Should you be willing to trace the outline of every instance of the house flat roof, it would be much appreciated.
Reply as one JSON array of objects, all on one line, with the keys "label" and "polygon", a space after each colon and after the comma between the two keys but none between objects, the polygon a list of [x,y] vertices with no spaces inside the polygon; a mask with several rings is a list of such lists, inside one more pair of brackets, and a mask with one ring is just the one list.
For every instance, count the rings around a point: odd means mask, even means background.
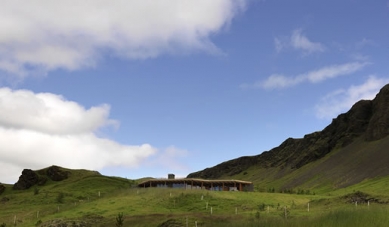
[{"label": "house flat roof", "polygon": [[138,184],[139,187],[148,186],[151,182],[151,184],[155,184],[174,183],[202,183],[206,185],[215,184],[232,184],[236,183],[245,185],[249,185],[253,183],[249,181],[236,180],[232,179],[226,180],[209,180],[194,178],[183,178],[181,179],[152,179],[144,181]]}]

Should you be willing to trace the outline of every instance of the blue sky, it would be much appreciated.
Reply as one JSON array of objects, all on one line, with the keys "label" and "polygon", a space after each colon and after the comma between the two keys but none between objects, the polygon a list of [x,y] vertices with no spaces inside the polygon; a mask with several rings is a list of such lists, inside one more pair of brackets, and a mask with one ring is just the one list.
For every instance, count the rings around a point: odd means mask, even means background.
[{"label": "blue sky", "polygon": [[37,0],[25,2],[4,0],[0,11],[0,112],[0,165],[1,169],[0,182],[14,183],[24,168],[38,169],[53,165],[97,170],[106,175],[122,176],[133,179],[148,176],[165,178],[169,172],[183,177],[188,174],[240,156],[256,155],[277,146],[289,137],[298,138],[312,132],[321,130],[339,114],[345,112],[358,100],[374,98],[379,89],[389,82],[389,0],[367,1],[350,0],[334,1],[298,0],[294,1],[214,0],[115,1],[80,1],[72,0],[57,2]]}]

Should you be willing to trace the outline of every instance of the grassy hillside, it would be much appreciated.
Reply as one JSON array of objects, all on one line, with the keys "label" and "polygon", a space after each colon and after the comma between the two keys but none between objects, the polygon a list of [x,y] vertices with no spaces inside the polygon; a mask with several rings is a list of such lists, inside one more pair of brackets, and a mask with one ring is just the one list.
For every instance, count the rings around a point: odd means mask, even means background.
[{"label": "grassy hillside", "polygon": [[[349,187],[329,192],[321,191],[298,194],[257,192],[221,192],[198,190],[164,189],[150,188],[146,189],[133,187],[137,181],[120,178],[103,176],[95,172],[83,170],[65,170],[70,172],[69,178],[60,182],[49,181],[43,186],[38,186],[25,190],[14,190],[8,185],[4,193],[0,195],[0,225],[13,226],[14,221],[19,226],[115,226],[116,218],[119,213],[123,213],[124,221],[124,226],[187,226],[194,226],[196,221],[198,226],[318,226],[336,226],[330,222],[342,223],[338,226],[365,226],[373,221],[379,226],[383,223],[388,223],[389,219],[387,205],[389,194],[386,189],[389,183],[389,177],[367,180]],[[368,194],[357,194],[358,190]],[[372,202],[367,207],[367,199]],[[308,213],[308,202],[311,208]],[[356,207],[354,201],[359,201]]]},{"label": "grassy hillside", "polygon": [[226,178],[253,181],[259,191],[266,191],[270,188],[279,191],[303,189],[307,190],[328,191],[357,184],[363,181],[380,177],[389,176],[389,125],[389,85],[385,85],[380,91],[374,100],[362,100],[358,102],[346,113],[340,115],[321,131],[308,134],[301,138],[288,138],[279,146],[255,156],[245,157],[240,157],[188,175],[191,178],[220,179]]},{"label": "grassy hillside", "polygon": [[254,182],[259,191],[266,191],[270,188],[274,188],[278,191],[286,189],[296,189],[300,188],[325,192],[333,191],[335,189],[347,187],[367,180],[388,176],[389,172],[389,157],[387,150],[389,146],[389,136],[381,140],[370,142],[366,142],[360,139],[355,140],[353,143],[346,147],[337,149],[332,152],[323,158],[310,163],[298,169],[274,167],[264,168],[258,165],[254,165],[236,175],[232,175],[225,174],[219,178],[227,178],[247,180]]}]

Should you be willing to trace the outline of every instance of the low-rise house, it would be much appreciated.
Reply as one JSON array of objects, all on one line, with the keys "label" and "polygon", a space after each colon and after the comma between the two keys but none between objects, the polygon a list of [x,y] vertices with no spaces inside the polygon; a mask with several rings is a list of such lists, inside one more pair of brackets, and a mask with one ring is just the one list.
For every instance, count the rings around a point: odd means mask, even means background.
[{"label": "low-rise house", "polygon": [[209,180],[193,178],[189,178],[175,179],[174,174],[169,174],[167,180],[166,178],[162,179],[152,179],[141,182],[137,187],[144,188],[152,187],[165,188],[172,188],[195,189],[202,189],[216,191],[253,191],[253,186],[252,182],[247,181],[235,180]]}]

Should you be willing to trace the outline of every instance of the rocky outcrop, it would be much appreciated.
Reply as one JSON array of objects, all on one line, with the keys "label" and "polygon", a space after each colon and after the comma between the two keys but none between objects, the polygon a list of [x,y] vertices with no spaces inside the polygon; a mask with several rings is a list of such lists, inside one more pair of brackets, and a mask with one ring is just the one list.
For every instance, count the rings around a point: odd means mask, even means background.
[{"label": "rocky outcrop", "polygon": [[259,155],[248,157],[242,157],[222,163],[211,168],[208,168],[201,171],[189,174],[187,178],[195,178],[216,179],[226,175],[230,176],[238,174],[254,165],[265,168],[277,167],[281,169],[287,169],[291,170],[300,168],[309,163],[317,160],[325,156],[336,148],[341,148],[346,146],[353,142],[356,138],[362,138],[367,141],[379,140],[389,135],[389,84],[382,88],[373,101],[369,100],[362,100],[354,104],[352,108],[347,113],[341,114],[328,125],[324,130],[305,135],[304,138],[299,139],[289,138],[279,146],[269,151],[266,151]]},{"label": "rocky outcrop", "polygon": [[18,182],[15,183],[13,187],[14,190],[23,190],[27,189],[36,184],[39,182],[39,177],[33,170],[29,169],[25,169],[22,171],[22,175],[19,178]]},{"label": "rocky outcrop", "polygon": [[0,201],[1,204],[7,203],[10,199],[7,197],[3,197]]},{"label": "rocky outcrop", "polygon": [[381,139],[389,135],[389,84],[388,84],[380,90],[380,91],[376,97],[372,102],[372,110],[373,114],[370,120],[367,130],[366,135],[366,139],[370,141]]},{"label": "rocky outcrop", "polygon": [[40,224],[39,226],[44,227],[87,227],[100,226],[100,224],[104,221],[104,217],[99,215],[95,215],[91,214],[92,215],[88,215],[81,217],[83,218],[75,219],[66,219],[66,218],[50,220]]},{"label": "rocky outcrop", "polygon": [[57,166],[51,166],[46,170],[46,174],[51,180],[56,181],[60,181],[64,180],[68,178],[68,172],[62,170]]},{"label": "rocky outcrop", "polygon": [[5,187],[4,185],[0,184],[0,195],[4,192],[6,188]]}]

